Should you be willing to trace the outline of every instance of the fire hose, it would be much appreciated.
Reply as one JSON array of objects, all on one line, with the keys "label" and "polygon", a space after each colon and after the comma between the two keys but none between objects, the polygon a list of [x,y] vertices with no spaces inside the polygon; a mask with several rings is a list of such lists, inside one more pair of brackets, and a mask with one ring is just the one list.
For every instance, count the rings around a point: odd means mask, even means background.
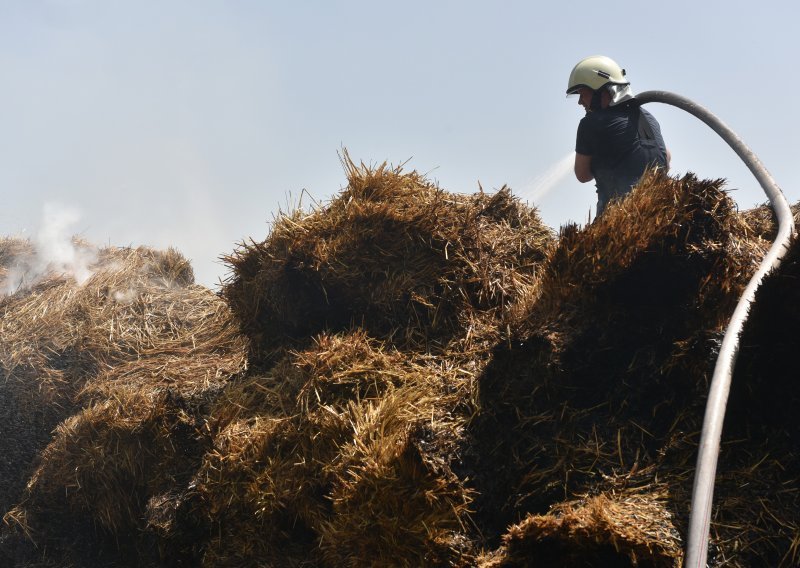
[{"label": "fire hose", "polygon": [[707,565],[708,544],[714,487],[722,430],[733,370],[738,353],[741,333],[757,289],[765,275],[778,267],[795,232],[792,212],[785,197],[775,181],[756,156],[732,130],[707,109],[682,96],[666,91],[647,91],[635,97],[641,104],[660,102],[680,108],[695,116],[712,128],[736,153],[752,172],[766,194],[778,221],[777,236],[739,300],[724,335],[713,374],[706,406],[698,453],[693,489],[684,567],[701,568]]}]

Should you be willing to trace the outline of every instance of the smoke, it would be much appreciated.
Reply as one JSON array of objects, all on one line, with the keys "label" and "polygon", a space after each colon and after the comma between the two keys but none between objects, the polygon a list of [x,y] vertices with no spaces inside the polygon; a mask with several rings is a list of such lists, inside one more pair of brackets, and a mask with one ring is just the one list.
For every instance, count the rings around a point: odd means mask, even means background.
[{"label": "smoke", "polygon": [[96,248],[72,238],[72,229],[80,219],[80,213],[75,209],[51,203],[44,205],[41,225],[32,243],[32,252],[19,255],[9,262],[8,272],[4,281],[0,282],[0,293],[7,295],[32,287],[46,277],[58,275],[73,279],[79,285],[85,283],[93,273],[91,267],[97,260]]},{"label": "smoke", "polygon": [[566,177],[572,172],[573,168],[575,153],[571,151],[562,158],[549,167],[546,171],[527,182],[517,192],[520,198],[524,199],[531,203],[536,204],[540,201]]}]

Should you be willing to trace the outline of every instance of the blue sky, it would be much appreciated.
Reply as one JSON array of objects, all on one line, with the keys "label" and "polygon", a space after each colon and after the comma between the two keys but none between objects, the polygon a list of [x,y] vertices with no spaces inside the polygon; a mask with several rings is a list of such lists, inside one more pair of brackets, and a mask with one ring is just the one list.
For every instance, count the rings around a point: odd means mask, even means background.
[{"label": "blue sky", "polygon": [[[597,2],[356,1],[152,0],[0,0],[0,193],[0,235],[32,235],[38,230],[46,203],[81,211],[74,232],[99,245],[174,246],[192,260],[199,283],[213,286],[226,272],[217,259],[245,238],[264,239],[276,211],[330,198],[346,183],[337,153],[344,147],[354,159],[373,164],[386,161],[423,172],[447,190],[465,193],[508,185],[524,199],[534,197],[546,222],[555,228],[568,221],[584,222],[596,202],[592,184],[579,184],[565,168],[582,111],[564,92],[569,71],[581,57],[608,54],[626,68],[635,92],[659,88],[682,94],[709,108],[736,131],[765,164],[792,203],[800,200],[796,133],[799,123],[796,29],[800,5],[792,1],[620,2],[604,6]],[[696,172],[700,177],[725,178],[742,209],[766,200],[756,182],[734,153],[701,122],[677,109],[651,103],[673,157],[673,173]],[[541,185],[549,171],[551,184]]]}]

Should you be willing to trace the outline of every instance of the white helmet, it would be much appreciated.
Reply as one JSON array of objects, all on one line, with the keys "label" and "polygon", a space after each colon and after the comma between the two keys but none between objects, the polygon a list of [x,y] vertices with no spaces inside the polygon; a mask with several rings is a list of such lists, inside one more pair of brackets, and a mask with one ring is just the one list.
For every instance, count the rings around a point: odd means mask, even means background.
[{"label": "white helmet", "polygon": [[567,94],[576,94],[581,87],[587,87],[595,91],[608,85],[629,85],[629,81],[625,79],[626,72],[615,61],[605,56],[597,55],[585,58],[576,64],[569,77]]}]

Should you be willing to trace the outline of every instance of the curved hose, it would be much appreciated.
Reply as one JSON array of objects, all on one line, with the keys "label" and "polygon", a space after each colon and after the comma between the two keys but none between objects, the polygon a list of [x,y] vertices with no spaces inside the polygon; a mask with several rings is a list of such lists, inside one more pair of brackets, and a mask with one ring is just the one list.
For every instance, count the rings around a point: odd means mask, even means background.
[{"label": "curved hose", "polygon": [[705,108],[682,96],[664,91],[647,91],[635,97],[640,103],[661,102],[683,109],[706,123],[730,145],[752,172],[767,195],[778,219],[779,227],[777,236],[755,274],[751,279],[738,303],[725,333],[715,367],[707,401],[699,448],[693,489],[686,557],[684,566],[688,568],[700,568],[706,566],[709,532],[714,486],[722,429],[733,369],[738,352],[740,335],[757,288],[766,274],[778,266],[787,249],[795,229],[790,207],[779,187],[757,157],[732,130]]}]

